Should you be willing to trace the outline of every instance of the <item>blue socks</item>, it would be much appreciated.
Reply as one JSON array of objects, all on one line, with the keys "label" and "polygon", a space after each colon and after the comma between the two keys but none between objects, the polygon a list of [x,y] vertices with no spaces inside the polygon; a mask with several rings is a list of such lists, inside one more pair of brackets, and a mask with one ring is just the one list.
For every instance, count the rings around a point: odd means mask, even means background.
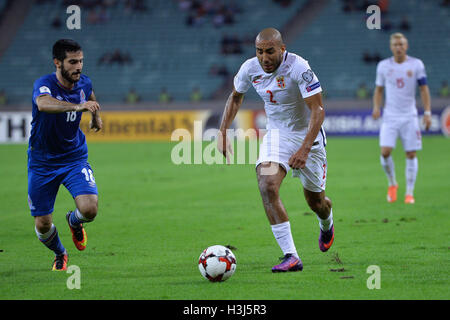
[{"label": "blue socks", "polygon": [[75,209],[77,210],[71,212],[69,218],[69,222],[72,227],[76,228],[82,223],[88,222],[92,221],[84,217],[78,209]]},{"label": "blue socks", "polygon": [[56,227],[52,224],[52,225],[49,231],[43,234],[41,233],[35,228],[36,233],[40,241],[57,255],[66,254],[66,251],[60,240]]},{"label": "blue socks", "polygon": [[[40,241],[57,255],[66,254],[66,250],[62,244],[59,237],[56,227],[55,227],[53,223],[49,231],[43,234],[38,231],[35,226],[35,231]],[[79,227],[81,223],[89,222],[93,220],[85,218],[80,212],[77,208],[76,210],[71,212],[68,219],[71,226],[75,228]]]}]

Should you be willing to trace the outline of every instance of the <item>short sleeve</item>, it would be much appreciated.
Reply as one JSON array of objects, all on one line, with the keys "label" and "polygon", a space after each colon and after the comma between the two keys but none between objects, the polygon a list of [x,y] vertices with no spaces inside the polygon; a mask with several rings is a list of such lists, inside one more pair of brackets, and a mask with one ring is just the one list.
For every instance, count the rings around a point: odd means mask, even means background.
[{"label": "short sleeve", "polygon": [[381,62],[379,62],[376,69],[376,80],[375,82],[376,86],[380,86],[381,87],[385,86],[385,78],[384,76]]},{"label": "short sleeve", "polygon": [[303,98],[306,98],[316,94],[322,92],[322,89],[319,80],[316,75],[311,69],[307,61],[298,57],[293,66],[291,72],[291,78],[298,83],[299,89]]},{"label": "short sleeve", "polygon": [[33,100],[35,104],[36,102],[36,98],[43,95],[48,95],[52,96],[51,89],[51,84],[49,80],[45,78],[41,78],[41,79],[36,80],[33,87]]},{"label": "short sleeve", "polygon": [[418,61],[417,65],[416,74],[416,79],[419,85],[426,85],[427,83],[427,78],[424,64],[423,63],[421,60],[416,60]]},{"label": "short sleeve", "polygon": [[91,96],[93,91],[92,82],[90,78],[86,76],[85,75],[86,81],[85,89],[86,93],[86,99],[89,100]]},{"label": "short sleeve", "polygon": [[248,64],[246,61],[241,67],[237,74],[235,75],[234,80],[234,87],[237,92],[242,93],[246,93],[250,87],[251,86],[251,82],[250,78],[248,74]]}]

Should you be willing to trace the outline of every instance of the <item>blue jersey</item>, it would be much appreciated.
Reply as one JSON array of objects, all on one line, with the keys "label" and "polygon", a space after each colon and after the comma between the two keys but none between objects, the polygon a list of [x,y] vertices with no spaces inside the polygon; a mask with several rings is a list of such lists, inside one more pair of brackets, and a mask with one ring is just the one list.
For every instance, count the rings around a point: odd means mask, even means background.
[{"label": "blue jersey", "polygon": [[82,74],[80,79],[72,89],[67,89],[58,81],[55,73],[41,77],[35,81],[33,90],[32,105],[32,113],[31,132],[28,151],[30,161],[35,163],[43,162],[47,164],[64,164],[78,161],[82,159],[87,159],[88,150],[84,133],[80,129],[79,124],[82,116],[82,112],[47,113],[39,110],[36,103],[37,96],[48,95],[56,99],[76,104],[80,104],[86,102],[92,94],[92,84],[90,78]]}]

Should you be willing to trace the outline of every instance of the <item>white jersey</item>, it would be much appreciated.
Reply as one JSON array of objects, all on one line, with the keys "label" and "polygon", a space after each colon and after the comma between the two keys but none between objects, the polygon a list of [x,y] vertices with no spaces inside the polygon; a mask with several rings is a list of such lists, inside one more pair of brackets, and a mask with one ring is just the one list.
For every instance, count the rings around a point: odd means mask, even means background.
[{"label": "white jersey", "polygon": [[264,71],[256,57],[249,59],[243,63],[239,71],[234,79],[234,87],[237,92],[244,93],[252,86],[264,101],[267,120],[267,130],[276,129],[287,132],[299,132],[306,133],[309,122],[310,111],[304,104],[302,99],[318,93],[322,91],[319,81],[315,74],[311,70],[308,62],[296,54],[285,52],[281,64],[275,72],[269,74]]},{"label": "white jersey", "polygon": [[385,100],[384,117],[398,117],[417,116],[417,111],[415,97],[417,84],[421,85],[426,84],[426,74],[423,62],[419,59],[413,57],[407,56],[405,61],[401,63],[396,63],[393,57],[388,58],[383,60],[378,63],[376,73],[376,86],[381,86],[385,87]]}]

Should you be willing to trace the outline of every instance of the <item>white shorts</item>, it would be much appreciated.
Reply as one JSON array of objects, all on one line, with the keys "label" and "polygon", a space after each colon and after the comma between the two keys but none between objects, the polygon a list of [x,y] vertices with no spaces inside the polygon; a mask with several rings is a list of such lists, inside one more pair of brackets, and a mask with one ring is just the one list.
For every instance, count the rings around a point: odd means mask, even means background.
[{"label": "white shorts", "polygon": [[384,118],[381,125],[379,137],[380,139],[380,147],[386,147],[395,148],[397,138],[400,137],[403,147],[406,152],[411,151],[416,151],[422,149],[422,143],[421,134],[418,117],[407,117],[401,118]]},{"label": "white shorts", "polygon": [[[288,164],[290,157],[299,150],[303,142],[304,134],[287,133],[273,129],[268,130],[262,141],[259,152],[259,157],[256,163],[256,167],[263,162],[274,162],[280,164],[288,173],[291,168]],[[323,129],[321,129],[308,156],[305,168],[293,170],[292,177],[299,177],[304,188],[312,192],[320,192],[325,191],[327,167],[326,150],[325,152],[326,138]],[[267,174],[271,174],[269,170]]]}]

